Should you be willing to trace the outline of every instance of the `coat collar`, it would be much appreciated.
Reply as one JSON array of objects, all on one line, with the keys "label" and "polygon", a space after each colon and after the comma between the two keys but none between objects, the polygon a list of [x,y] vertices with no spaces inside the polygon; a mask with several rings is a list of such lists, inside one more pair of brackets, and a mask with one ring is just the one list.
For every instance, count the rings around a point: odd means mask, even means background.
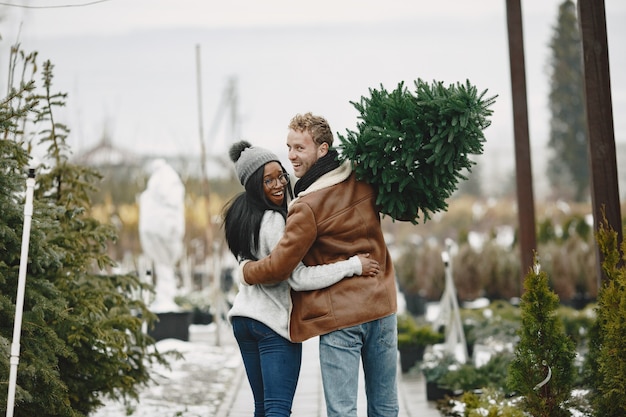
[{"label": "coat collar", "polygon": [[290,202],[290,205],[294,204],[298,199],[313,192],[321,190],[338,184],[346,180],[352,172],[352,168],[351,161],[345,160],[339,167],[323,175],[310,186],[306,189],[300,192],[299,196]]}]

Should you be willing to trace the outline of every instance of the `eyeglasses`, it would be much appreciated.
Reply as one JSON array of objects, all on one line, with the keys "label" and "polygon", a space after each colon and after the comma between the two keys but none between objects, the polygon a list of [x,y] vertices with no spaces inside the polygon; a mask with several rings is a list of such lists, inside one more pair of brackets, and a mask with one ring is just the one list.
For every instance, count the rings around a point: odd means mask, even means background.
[{"label": "eyeglasses", "polygon": [[270,178],[264,179],[263,183],[264,183],[265,187],[270,188],[271,188],[276,184],[280,186],[280,185],[284,185],[288,183],[289,181],[289,176],[287,173],[283,173],[276,178]]}]

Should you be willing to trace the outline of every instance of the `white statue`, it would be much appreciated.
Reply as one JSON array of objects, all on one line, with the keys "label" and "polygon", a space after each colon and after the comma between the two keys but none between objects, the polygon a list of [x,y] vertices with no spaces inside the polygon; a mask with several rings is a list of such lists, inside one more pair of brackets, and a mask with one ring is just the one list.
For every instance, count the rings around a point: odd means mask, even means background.
[{"label": "white statue", "polygon": [[175,266],[183,254],[184,244],[183,240],[185,231],[184,200],[185,191],[184,186],[177,172],[163,159],[156,159],[147,167],[150,174],[146,189],[141,195],[139,201],[139,237],[144,252],[154,265],[153,276],[156,281],[155,290],[155,298],[149,307],[155,313],[179,311],[179,306],[175,303],[174,298],[177,293],[177,286],[175,272]]}]

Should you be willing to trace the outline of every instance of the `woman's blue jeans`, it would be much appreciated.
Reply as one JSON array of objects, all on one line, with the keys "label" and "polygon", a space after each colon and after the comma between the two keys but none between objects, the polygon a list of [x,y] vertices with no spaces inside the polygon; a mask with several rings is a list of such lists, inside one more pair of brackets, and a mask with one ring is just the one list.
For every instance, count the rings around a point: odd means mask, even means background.
[{"label": "woman's blue jeans", "polygon": [[398,415],[399,409],[397,387],[397,319],[395,314],[381,319],[339,330],[320,336],[320,346],[319,351],[323,384],[328,417],[357,417],[359,362],[362,361],[365,381],[365,388],[367,399],[367,417],[393,417]]},{"label": "woman's blue jeans", "polygon": [[302,352],[302,345],[298,343],[293,343],[279,335],[266,325],[256,320],[244,317],[232,317],[232,324],[235,337],[238,343],[247,375],[253,394],[255,406],[254,417],[286,417],[290,415],[301,366]]}]

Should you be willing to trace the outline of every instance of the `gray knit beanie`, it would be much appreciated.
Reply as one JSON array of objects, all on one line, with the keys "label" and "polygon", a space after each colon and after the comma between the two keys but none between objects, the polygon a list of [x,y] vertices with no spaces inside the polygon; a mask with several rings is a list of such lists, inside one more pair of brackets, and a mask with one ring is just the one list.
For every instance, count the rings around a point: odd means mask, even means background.
[{"label": "gray knit beanie", "polygon": [[277,156],[272,152],[266,149],[258,147],[254,147],[248,142],[244,140],[232,145],[229,151],[230,158],[235,164],[235,171],[241,183],[244,187],[249,179],[255,171],[262,167],[267,163],[273,161],[280,162]]}]

